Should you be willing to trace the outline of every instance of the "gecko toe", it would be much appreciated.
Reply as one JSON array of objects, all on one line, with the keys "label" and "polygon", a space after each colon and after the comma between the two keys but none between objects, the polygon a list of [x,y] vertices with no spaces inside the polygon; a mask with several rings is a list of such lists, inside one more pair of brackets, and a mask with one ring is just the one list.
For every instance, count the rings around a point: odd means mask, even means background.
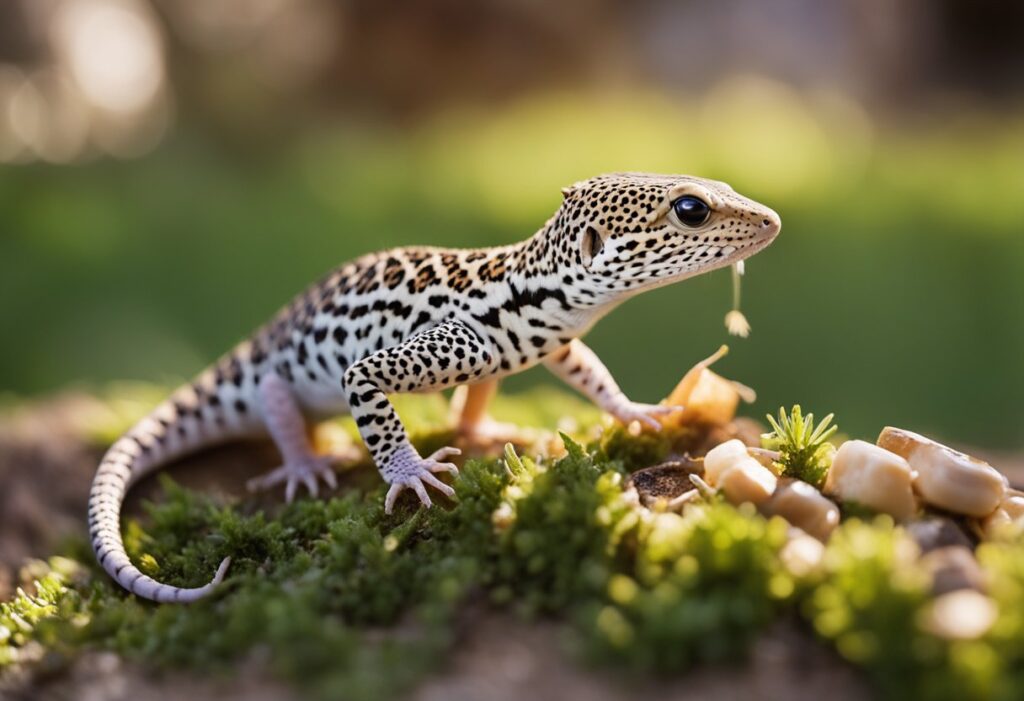
[{"label": "gecko toe", "polygon": [[398,496],[404,488],[404,484],[395,483],[390,486],[385,498],[385,514],[391,515],[394,504]]},{"label": "gecko toe", "polygon": [[288,471],[286,467],[282,466],[275,469],[263,475],[252,478],[247,481],[246,486],[249,491],[258,491],[267,489],[287,480]]},{"label": "gecko toe", "polygon": [[423,505],[428,508],[432,506],[432,502],[421,480],[417,478],[410,479],[410,485]]},{"label": "gecko toe", "polygon": [[308,473],[302,476],[302,481],[313,498],[318,497],[318,490],[319,492],[317,481],[315,476]]},{"label": "gecko toe", "polygon": [[320,456],[294,463],[288,463],[271,471],[266,474],[249,480],[246,484],[250,491],[268,490],[284,482],[285,488],[285,503],[291,503],[296,497],[300,484],[304,486],[312,497],[319,497],[319,480],[321,479],[332,489],[337,487],[337,479],[331,466],[335,460],[330,456]]},{"label": "gecko toe", "polygon": [[432,473],[448,472],[456,477],[459,473],[459,468],[453,463],[441,462],[434,460],[426,460],[424,463],[424,467]]},{"label": "gecko toe", "polygon": [[333,470],[329,469],[323,471],[321,475],[326,483],[332,490],[337,488],[338,485],[337,478]]},{"label": "gecko toe", "polygon": [[430,473],[425,473],[419,477],[422,481],[433,487],[449,498],[455,498],[455,491],[451,486],[446,484]]},{"label": "gecko toe", "polygon": [[646,415],[639,418],[643,423],[650,428],[655,431],[660,431],[662,428],[662,424],[656,419],[650,416]]},{"label": "gecko toe", "polygon": [[447,458],[461,455],[462,451],[460,449],[452,447],[446,447],[438,450],[431,454],[427,459],[428,462],[440,462]]}]

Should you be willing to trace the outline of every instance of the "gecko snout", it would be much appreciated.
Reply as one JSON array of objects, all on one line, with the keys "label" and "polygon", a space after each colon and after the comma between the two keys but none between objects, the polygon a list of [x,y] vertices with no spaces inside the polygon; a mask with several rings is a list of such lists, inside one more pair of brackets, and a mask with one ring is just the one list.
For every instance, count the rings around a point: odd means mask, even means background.
[{"label": "gecko snout", "polygon": [[772,239],[778,234],[781,229],[781,220],[779,216],[775,211],[766,208],[761,214],[760,224],[758,233],[761,238],[768,239]]}]

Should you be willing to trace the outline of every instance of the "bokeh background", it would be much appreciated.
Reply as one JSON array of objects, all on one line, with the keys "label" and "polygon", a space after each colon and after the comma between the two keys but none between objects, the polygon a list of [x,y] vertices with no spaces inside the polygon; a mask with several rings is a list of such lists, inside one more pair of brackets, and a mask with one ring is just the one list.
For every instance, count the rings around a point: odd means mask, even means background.
[{"label": "bokeh background", "polygon": [[[485,246],[528,237],[560,203],[559,187],[601,172],[626,169],[692,173],[718,178],[781,212],[785,227],[776,244],[749,262],[743,307],[754,328],[749,340],[736,340],[719,370],[758,389],[755,414],[797,401],[817,412],[835,411],[845,432],[870,438],[887,422],[997,450],[1024,446],[1024,5],[993,0],[778,0],[561,0],[404,0],[3,0],[0,11],[0,389],[10,400],[127,378],[172,383],[197,371],[331,266],[365,251],[406,244]],[[636,299],[603,322],[589,339],[632,397],[650,402],[664,396],[686,368],[728,340],[722,319],[730,304],[729,273],[720,272]],[[512,389],[550,380],[541,369],[512,382]]]}]

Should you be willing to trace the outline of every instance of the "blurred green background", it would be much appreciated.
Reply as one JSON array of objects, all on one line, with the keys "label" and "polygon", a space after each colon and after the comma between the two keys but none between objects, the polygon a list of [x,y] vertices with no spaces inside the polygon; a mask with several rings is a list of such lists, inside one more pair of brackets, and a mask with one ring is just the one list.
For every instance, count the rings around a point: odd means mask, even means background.
[{"label": "blurred green background", "polygon": [[[602,322],[588,339],[633,398],[651,402],[665,395],[688,367],[727,341],[733,350],[717,369],[758,389],[755,415],[795,401],[816,412],[835,411],[845,432],[870,438],[887,423],[994,449],[1024,448],[1024,70],[1021,8],[1004,3],[902,3],[806,0],[702,2],[398,2],[303,0],[52,0],[10,0],[0,6],[0,389],[24,397],[121,378],[174,382],[199,370],[327,269],[365,251],[407,244],[485,246],[526,238],[559,206],[559,187],[608,170],[685,172],[721,179],[780,212],[785,226],[776,244],[749,262],[742,305],[754,328],[747,340],[728,339],[722,319],[730,304],[729,273],[720,272],[637,298]],[[536,369],[509,383],[513,389],[552,379]]]}]

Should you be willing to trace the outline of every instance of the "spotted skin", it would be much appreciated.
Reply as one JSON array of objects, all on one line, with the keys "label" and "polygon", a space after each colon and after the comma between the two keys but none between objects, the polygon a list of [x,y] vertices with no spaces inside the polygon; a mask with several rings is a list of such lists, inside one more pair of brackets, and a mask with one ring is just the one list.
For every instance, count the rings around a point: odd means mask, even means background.
[{"label": "spotted skin", "polygon": [[553,373],[572,387],[589,398],[602,409],[626,425],[638,421],[655,430],[660,430],[661,424],[656,417],[680,411],[682,407],[669,407],[637,403],[628,399],[597,355],[579,339],[573,339],[570,343],[548,356],[543,362]]},{"label": "spotted skin", "polygon": [[[141,573],[126,557],[118,519],[124,496],[132,482],[176,458],[220,442],[270,433],[281,450],[284,465],[253,483],[261,488],[284,483],[289,500],[300,483],[315,494],[318,478],[334,484],[327,458],[314,456],[306,434],[306,421],[350,412],[383,479],[390,485],[385,504],[389,512],[401,490],[410,489],[429,507],[428,487],[452,496],[452,489],[435,475],[458,470],[447,460],[458,452],[447,448],[425,458],[416,453],[388,398],[388,394],[437,391],[459,385],[483,385],[541,363],[615,417],[655,426],[663,408],[630,401],[594,353],[579,340],[602,317],[631,296],[742,260],[770,244],[781,227],[775,212],[738,194],[724,183],[687,176],[628,173],[599,176],[568,187],[558,211],[533,237],[519,244],[485,249],[406,248],[368,255],[334,270],[279,312],[267,325],[165,401],[113,445],[102,460],[92,486],[89,505],[90,536],[100,564],[126,589],[155,601],[192,601],[209,594],[224,577],[227,559],[209,584],[194,589],[164,585]],[[697,198],[710,208],[705,222],[685,224],[673,204],[685,197]]]}]

